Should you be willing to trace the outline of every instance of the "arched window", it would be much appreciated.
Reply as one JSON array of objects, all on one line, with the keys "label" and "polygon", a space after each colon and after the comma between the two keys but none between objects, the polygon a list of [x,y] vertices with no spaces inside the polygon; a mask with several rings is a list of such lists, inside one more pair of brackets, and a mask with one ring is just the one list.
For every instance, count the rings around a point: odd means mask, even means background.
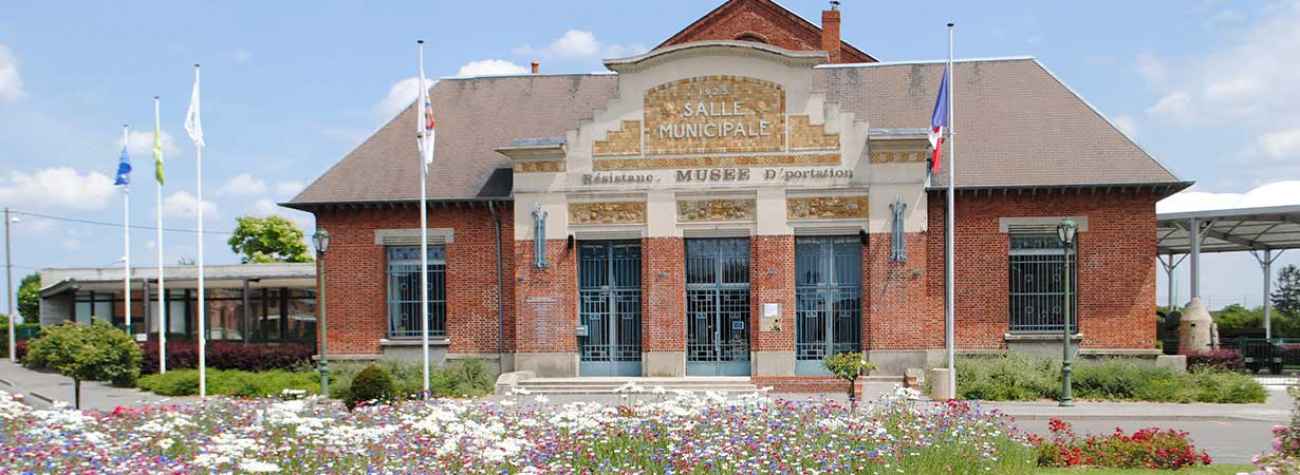
[{"label": "arched window", "polygon": [[739,41],[747,41],[766,44],[768,43],[767,39],[760,35],[756,33],[752,32],[746,32],[738,35],[735,39]]}]

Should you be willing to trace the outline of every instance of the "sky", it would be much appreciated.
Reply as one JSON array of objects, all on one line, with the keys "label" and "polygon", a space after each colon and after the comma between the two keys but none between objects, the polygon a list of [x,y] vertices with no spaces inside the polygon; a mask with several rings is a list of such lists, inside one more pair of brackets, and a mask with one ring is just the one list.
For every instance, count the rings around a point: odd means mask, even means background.
[{"label": "sky", "polygon": [[[295,2],[174,0],[64,3],[34,0],[6,0],[0,4],[0,204],[22,212],[13,228],[15,279],[44,266],[113,266],[123,254],[121,228],[41,218],[32,214],[122,223],[122,193],[111,185],[126,123],[132,127],[128,145],[136,170],[131,196],[132,224],[151,227],[158,205],[150,173],[153,97],[160,96],[168,179],[161,206],[167,226],[182,230],[164,233],[164,262],[195,258],[195,210],[204,207],[207,263],[237,263],[225,241],[238,215],[281,214],[312,230],[311,215],[275,206],[291,197],[414,99],[417,38],[427,41],[426,70],[433,77],[517,73],[538,59],[545,74],[603,71],[601,58],[631,55],[653,46],[720,4],[722,0],[598,1],[335,1]],[[1272,203],[1300,196],[1300,89],[1299,1],[1156,0],[1079,2],[936,1],[919,10],[914,2],[845,1],[842,7],[844,39],[883,61],[938,59],[946,56],[945,22],[956,21],[958,57],[1035,56],[1158,159],[1196,186],[1161,209],[1205,207],[1230,202]],[[1259,306],[1262,274],[1248,254],[1204,258],[1203,293],[1214,307],[1234,300]],[[182,127],[195,63],[203,64],[203,117],[207,146],[204,161],[204,203],[196,201],[194,150]],[[135,229],[131,240],[134,265],[154,265],[157,245],[152,230]],[[780,3],[817,24],[827,1],[784,0]],[[1186,300],[1186,275],[1178,276],[1175,295]],[[1279,260],[1279,265],[1300,263],[1299,249]],[[1160,277],[1160,303],[1168,286]]]}]

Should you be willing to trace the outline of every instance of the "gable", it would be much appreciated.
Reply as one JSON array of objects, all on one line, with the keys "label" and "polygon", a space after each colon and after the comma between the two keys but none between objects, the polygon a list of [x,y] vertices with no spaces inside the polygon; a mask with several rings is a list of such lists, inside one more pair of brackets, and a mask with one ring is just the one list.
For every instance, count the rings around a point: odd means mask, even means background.
[{"label": "gable", "polygon": [[[822,28],[770,0],[729,0],[658,45],[656,49],[697,41],[724,40],[736,40],[755,41],[794,51],[810,51],[821,50]],[[840,56],[836,63],[857,63],[876,62],[875,58],[859,50],[846,42],[841,41]]]}]

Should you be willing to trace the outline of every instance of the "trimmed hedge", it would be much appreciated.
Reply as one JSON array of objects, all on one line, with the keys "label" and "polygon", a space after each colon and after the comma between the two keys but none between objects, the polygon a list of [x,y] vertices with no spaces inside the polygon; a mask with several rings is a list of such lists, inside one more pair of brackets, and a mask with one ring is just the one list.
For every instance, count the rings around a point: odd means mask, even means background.
[{"label": "trimmed hedge", "polygon": [[[237,397],[272,397],[280,395],[285,389],[303,390],[310,394],[319,394],[319,375],[315,373],[278,370],[255,372],[232,370],[208,369],[207,374],[207,390],[209,395],[221,395]],[[136,384],[141,389],[165,396],[190,396],[198,394],[198,371],[194,369],[169,370],[166,374],[153,374],[142,376]]]},{"label": "trimmed hedge", "polygon": [[[293,369],[310,363],[314,352],[308,345],[293,343],[249,343],[218,341],[210,341],[207,346],[206,357],[208,368],[250,371],[262,371],[278,369]],[[167,367],[169,371],[173,369],[198,368],[197,341],[167,341]],[[158,340],[151,340],[141,345],[144,352],[142,373],[149,374],[158,373],[159,364]]]},{"label": "trimmed hedge", "polygon": [[[1078,360],[1074,366],[1072,390],[1075,398],[1087,400],[1118,400],[1163,402],[1260,403],[1265,401],[1267,394],[1263,387],[1250,376],[1227,371],[1206,369],[1181,374],[1168,369],[1124,359]],[[1026,355],[1013,353],[1005,356],[960,358],[957,363],[958,397],[962,399],[1000,400],[1028,400],[1055,399],[1059,397],[1061,382],[1060,376],[1061,364],[1056,360],[1034,358]]]},{"label": "trimmed hedge", "polygon": [[[491,394],[495,383],[495,374],[481,360],[465,360],[456,362],[449,362],[445,366],[432,368],[430,376],[432,397],[475,397]],[[384,369],[392,377],[394,399],[409,399],[418,397],[422,389],[422,369],[419,363],[394,360],[381,360],[373,364]],[[368,364],[353,362],[330,363],[331,382],[330,397],[338,399],[346,399],[353,380]]]},{"label": "trimmed hedge", "polygon": [[386,403],[394,399],[394,383],[391,375],[381,367],[372,364],[365,368],[353,378],[348,388],[348,393],[344,401],[347,408],[351,410],[362,404],[379,403]]},{"label": "trimmed hedge", "polygon": [[1197,352],[1187,355],[1187,366],[1189,370],[1206,369],[1210,369],[1228,371],[1240,371],[1246,368],[1244,356],[1238,351],[1233,349],[1216,349]]}]

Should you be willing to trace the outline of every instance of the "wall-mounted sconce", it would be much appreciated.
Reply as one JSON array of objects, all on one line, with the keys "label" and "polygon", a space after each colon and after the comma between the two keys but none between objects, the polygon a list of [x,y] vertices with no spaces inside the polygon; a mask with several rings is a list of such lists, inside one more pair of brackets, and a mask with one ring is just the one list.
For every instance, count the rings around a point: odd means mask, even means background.
[{"label": "wall-mounted sconce", "polygon": [[864,230],[860,229],[858,235],[861,243],[864,247],[868,245],[869,239],[868,233]]},{"label": "wall-mounted sconce", "polygon": [[566,247],[568,250],[572,250],[575,246],[575,238],[573,234],[569,234],[567,238]]}]

